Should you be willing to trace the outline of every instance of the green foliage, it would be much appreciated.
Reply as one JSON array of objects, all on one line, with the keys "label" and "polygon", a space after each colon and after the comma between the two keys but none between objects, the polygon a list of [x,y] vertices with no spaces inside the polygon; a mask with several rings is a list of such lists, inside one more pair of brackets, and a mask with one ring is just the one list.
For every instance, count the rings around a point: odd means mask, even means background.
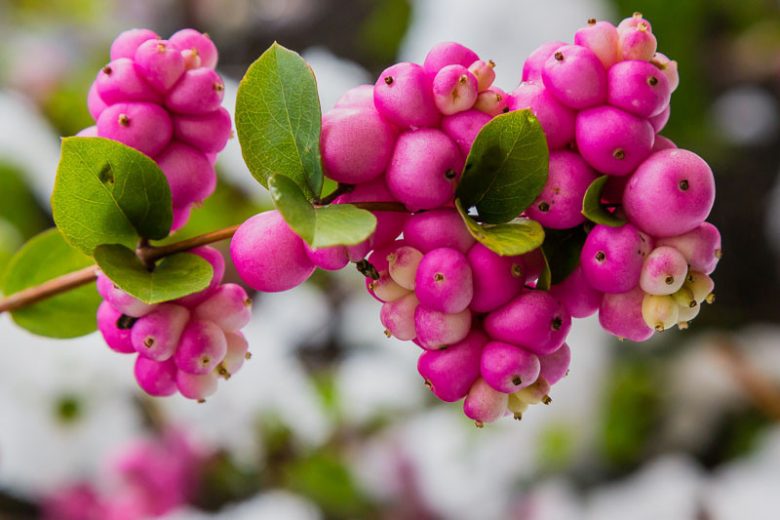
[{"label": "green foliage", "polygon": [[50,222],[44,211],[40,206],[33,193],[24,180],[24,174],[17,168],[9,164],[0,162],[0,206],[0,217],[14,227],[24,239],[28,239],[50,226]]},{"label": "green foliage", "polygon": [[[41,284],[58,276],[84,268],[92,264],[92,260],[67,244],[56,229],[50,229],[36,236],[21,248],[8,265],[3,281],[3,292],[8,296],[27,288]],[[94,286],[89,284],[55,296],[13,312],[12,317],[18,325],[36,334],[56,338],[68,338],[81,336],[96,330],[96,313],[100,298]]]},{"label": "green foliage", "polygon": [[170,189],[163,173],[153,160],[132,148],[108,139],[72,137],[63,140],[61,156],[52,197],[52,205],[54,220],[66,240],[86,254],[91,254],[99,244],[122,244],[133,248],[140,237],[151,239],[161,239],[167,236],[172,222],[172,213]]},{"label": "green foliage", "polygon": [[462,179],[456,193],[466,210],[475,206],[481,221],[492,224],[500,224],[514,219],[534,201],[545,185],[548,175],[549,154],[545,135],[537,119],[527,109],[500,115],[493,119],[481,129],[467,158]]},{"label": "green foliage", "polygon": [[368,55],[374,60],[380,63],[390,63],[394,61],[401,43],[411,20],[412,10],[409,0],[379,0],[368,18],[363,23],[358,34],[359,51]]},{"label": "green foliage", "polygon": [[589,186],[583,199],[582,214],[589,220],[597,224],[602,224],[614,227],[622,226],[626,221],[625,219],[608,211],[602,204],[602,195],[605,184],[609,181],[609,176],[603,175],[592,182]]},{"label": "green foliage", "polygon": [[252,175],[264,186],[268,187],[270,178],[274,175],[284,175],[294,180],[309,200],[320,195],[323,182],[323,176],[319,146],[321,126],[321,111],[316,82],[313,72],[307,63],[296,53],[275,43],[250,66],[239,87],[236,108],[236,128],[244,159]]},{"label": "green foliage", "polygon": [[550,284],[558,284],[567,278],[576,268],[579,263],[581,250],[587,236],[582,226],[566,230],[546,230],[545,240],[543,245],[543,249],[548,265],[551,277]]},{"label": "green foliage", "polygon": [[544,230],[538,222],[530,219],[520,218],[508,223],[493,225],[481,225],[468,215],[460,201],[456,199],[456,206],[470,233],[474,238],[496,253],[502,256],[512,256],[524,254],[538,248],[544,242],[545,234]]},{"label": "green foliage", "polygon": [[152,304],[173,300],[203,290],[208,286],[213,275],[213,269],[209,263],[199,256],[187,253],[175,254],[164,258],[150,271],[139,259],[133,251],[122,245],[102,245],[95,248],[94,257],[102,272],[124,291],[147,303]]},{"label": "green foliage", "polygon": [[283,175],[274,175],[269,180],[269,189],[275,205],[291,228],[304,240],[314,247],[319,248],[340,245],[352,245],[360,243],[369,237],[376,227],[376,218],[372,213],[349,204],[337,204],[321,207],[314,207],[308,201],[299,187],[293,180]]}]

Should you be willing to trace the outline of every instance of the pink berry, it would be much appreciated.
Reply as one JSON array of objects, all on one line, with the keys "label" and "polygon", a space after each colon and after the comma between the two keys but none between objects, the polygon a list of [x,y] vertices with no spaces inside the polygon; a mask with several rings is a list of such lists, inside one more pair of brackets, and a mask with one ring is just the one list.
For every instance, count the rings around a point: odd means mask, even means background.
[{"label": "pink berry", "polygon": [[182,114],[205,114],[217,110],[221,105],[224,95],[224,84],[219,74],[208,68],[201,68],[186,71],[182,77],[168,93],[165,102],[166,106],[174,112]]},{"label": "pink berry", "polygon": [[[649,118],[648,120],[651,124],[656,134],[662,131],[666,126],[670,118],[671,114],[671,106],[669,103],[663,111],[656,115]],[[658,151],[659,149],[654,143],[653,151]]]},{"label": "pink berry", "polygon": [[275,210],[258,214],[245,221],[236,232],[231,242],[231,254],[233,262],[241,279],[254,289],[264,292],[276,292],[288,290],[299,285],[309,278],[316,268],[308,257],[302,239],[292,231],[279,213]]},{"label": "pink berry", "polygon": [[171,36],[169,40],[171,43],[182,51],[189,50],[195,50],[200,60],[201,66],[212,69],[215,68],[218,60],[218,52],[216,47],[210,38],[205,34],[193,29],[182,29]]},{"label": "pink berry", "polygon": [[537,355],[545,355],[553,352],[561,346],[565,340],[571,326],[571,318],[563,305],[547,292],[541,291],[530,291],[521,294],[505,305],[490,313],[485,320],[485,329],[489,336],[495,340],[509,343],[520,346]]},{"label": "pink berry", "polygon": [[415,311],[414,322],[417,335],[416,340],[421,347],[427,350],[435,350],[445,348],[464,339],[469,333],[472,321],[471,313],[468,309],[458,313],[450,314],[432,310],[418,305]]},{"label": "pink berry", "polygon": [[490,115],[476,110],[469,110],[442,118],[441,130],[456,143],[464,157],[468,156],[474,141],[482,127],[491,120]]},{"label": "pink berry", "polygon": [[540,372],[539,358],[535,355],[511,344],[495,341],[491,341],[486,344],[482,353],[480,371],[482,377],[493,389],[509,394],[528,386],[535,382]]},{"label": "pink berry", "polygon": [[213,371],[225,357],[227,350],[227,344],[225,334],[221,328],[214,322],[200,319],[193,319],[185,327],[175,354],[174,359],[179,370],[193,374],[205,374]]},{"label": "pink berry", "polygon": [[546,137],[550,150],[561,148],[571,143],[575,137],[575,115],[573,111],[562,104],[540,83],[523,82],[512,93],[509,108],[513,110],[529,109],[537,117]]},{"label": "pink berry", "polygon": [[586,280],[594,288],[605,293],[622,293],[630,290],[638,284],[643,263],[651,248],[649,238],[644,235],[635,227],[628,223],[617,228],[599,224],[594,227],[588,235],[581,252],[580,263]]},{"label": "pink berry", "polygon": [[446,313],[456,313],[465,310],[470,304],[473,294],[472,273],[468,262],[463,253],[454,249],[445,247],[432,250],[425,254],[417,269],[415,281],[415,292],[421,304],[429,309]]},{"label": "pink berry", "polygon": [[423,253],[427,253],[438,248],[453,248],[465,254],[476,241],[468,231],[462,219],[456,210],[448,209],[437,209],[414,214],[406,222],[403,229],[404,239],[408,245],[417,249]]},{"label": "pink berry", "polygon": [[148,40],[155,40],[160,38],[157,34],[150,30],[146,29],[131,29],[120,33],[112,43],[110,53],[110,57],[111,61],[123,58],[133,59],[139,46]]},{"label": "pink berry", "polygon": [[195,318],[206,321],[210,321],[216,324],[225,332],[234,332],[238,331],[248,324],[251,318],[251,311],[252,301],[242,287],[236,284],[229,283],[222,285],[202,303],[195,309],[194,314]]},{"label": "pink berry", "polygon": [[549,159],[549,172],[548,179],[540,195],[526,211],[527,215],[544,226],[553,229],[566,229],[575,227],[584,222],[585,218],[582,213],[583,198],[589,186],[596,178],[596,174],[584,160],[576,153],[569,151],[557,151],[551,153]]},{"label": "pink berry", "polygon": [[389,271],[389,261],[391,253],[404,246],[409,245],[405,239],[399,239],[389,243],[378,247],[369,254],[367,259],[378,272]]},{"label": "pink berry", "polygon": [[315,266],[321,269],[331,271],[337,271],[342,269],[348,264],[350,260],[346,246],[338,246],[315,249],[304,243],[308,257]]},{"label": "pink berry", "polygon": [[173,125],[167,112],[158,105],[152,103],[138,102],[126,103],[122,102],[110,106],[103,110],[97,122],[98,136],[115,140],[127,145],[149,156],[156,156],[170,143],[173,133]]},{"label": "pink berry", "polygon": [[136,69],[133,60],[126,58],[122,58],[112,61],[101,70],[95,81],[97,93],[104,102],[109,105],[121,102],[138,101],[158,102],[160,96],[141,76]]},{"label": "pink berry", "polygon": [[488,61],[478,60],[469,65],[468,70],[477,78],[478,84],[478,92],[486,91],[493,83],[495,79],[495,63],[491,60]]},{"label": "pink berry", "polygon": [[227,350],[226,354],[218,368],[218,373],[224,377],[228,378],[238,372],[246,361],[251,357],[249,350],[249,345],[244,335],[240,332],[226,332],[225,334],[227,345]]},{"label": "pink berry", "polygon": [[153,311],[157,306],[153,304],[147,304],[123,291],[117,286],[104,274],[100,273],[97,277],[97,290],[101,297],[120,313],[130,317],[139,318]]},{"label": "pink berry", "polygon": [[674,237],[661,238],[656,242],[658,246],[671,246],[678,250],[683,256],[692,270],[707,274],[713,273],[722,253],[721,238],[720,233],[714,225],[705,222],[688,232]]},{"label": "pink berry", "polygon": [[544,44],[539,47],[530,54],[523,65],[522,78],[522,82],[541,82],[542,78],[542,70],[547,60],[560,48],[567,44],[560,41],[553,41]]},{"label": "pink berry", "polygon": [[404,288],[399,285],[392,279],[387,271],[381,271],[379,279],[373,280],[366,277],[366,284],[370,294],[375,297],[378,301],[385,302],[395,301],[409,294],[409,290]]},{"label": "pink berry", "polygon": [[427,75],[421,66],[411,63],[400,63],[383,70],[375,84],[374,93],[374,103],[381,116],[399,127],[436,127],[440,120],[440,114],[433,99],[432,88],[432,78]]},{"label": "pink berry", "polygon": [[395,144],[396,130],[380,116],[378,112],[372,108],[360,108],[335,109],[324,116],[320,144],[323,165],[329,177],[336,181],[348,184],[362,183],[376,179],[384,172],[392,156]]},{"label": "pink berry", "polygon": [[78,137],[99,137],[98,132],[97,126],[93,125],[85,128],[80,131],[75,135]]},{"label": "pink berry", "polygon": [[673,149],[657,152],[641,165],[629,181],[624,194],[624,208],[630,221],[645,232],[657,237],[669,237],[689,232],[704,222],[713,207],[715,195],[715,185],[712,171],[707,163],[695,153],[686,150]]},{"label": "pink berry", "polygon": [[639,60],[648,61],[655,55],[657,48],[657,41],[646,21],[641,21],[632,27],[618,28],[619,38],[619,44],[622,60]]},{"label": "pink berry", "polygon": [[682,286],[688,271],[688,265],[684,256],[675,248],[668,246],[661,246],[656,248],[647,255],[642,268],[640,278],[640,287],[647,293],[655,295],[670,295],[678,291]]},{"label": "pink berry", "polygon": [[[401,232],[408,215],[404,212],[394,211],[371,211],[377,219],[376,229],[364,247],[358,246],[348,246],[350,261],[357,261],[363,258],[371,248],[380,248],[393,241]],[[398,202],[387,187],[384,176],[369,182],[358,184],[352,191],[339,197],[334,203],[382,202]]]},{"label": "pink berry", "polygon": [[186,225],[189,220],[194,204],[187,204],[180,207],[173,207],[173,217],[171,227],[171,231],[172,233],[180,229]]},{"label": "pink berry", "polygon": [[436,397],[446,402],[455,402],[465,397],[475,380],[479,377],[481,352],[483,347],[487,341],[487,337],[478,330],[472,330],[466,338],[459,342],[452,345],[447,349],[423,352],[418,361],[418,371]]},{"label": "pink berry", "polygon": [[174,141],[156,158],[158,164],[165,175],[170,186],[173,205],[178,208],[193,203],[201,202],[210,196],[215,190],[217,181],[215,170],[203,153],[188,145]]},{"label": "pink berry", "polygon": [[186,308],[174,304],[162,303],[154,311],[141,318],[133,325],[131,338],[135,350],[141,355],[160,362],[171,358],[174,354],[190,314]]},{"label": "pink berry", "polygon": [[676,149],[677,145],[669,139],[665,137],[660,135],[656,135],[655,142],[653,148],[653,152],[656,152],[669,149]]},{"label": "pink berry", "polygon": [[580,46],[590,49],[599,59],[604,67],[608,69],[620,60],[619,37],[617,28],[612,24],[606,21],[598,21],[591,19],[586,27],[579,29],[575,34],[574,43]]},{"label": "pink berry", "polygon": [[526,278],[525,266],[522,257],[518,256],[511,257],[500,256],[480,243],[475,243],[468,252],[467,258],[472,271],[473,283],[473,297],[470,304],[471,310],[477,313],[484,313],[492,311],[508,302],[522,291]]},{"label": "pink berry", "polygon": [[642,304],[645,294],[638,286],[627,292],[612,294],[605,294],[599,310],[599,322],[606,331],[618,337],[638,342],[647,341],[653,334],[653,329],[647,326],[642,315]]},{"label": "pink berry", "polygon": [[491,87],[479,93],[473,109],[493,117],[509,111],[508,105],[509,97],[507,93],[497,87]]},{"label": "pink berry", "polygon": [[486,383],[484,379],[478,378],[472,386],[464,402],[464,412],[466,416],[475,421],[478,427],[482,427],[486,423],[490,423],[495,421],[504,416],[506,412],[509,398],[507,394],[496,390]]},{"label": "pink berry", "polygon": [[93,82],[90,87],[87,98],[87,104],[88,110],[94,121],[98,120],[101,113],[107,108],[107,104],[102,99],[97,91],[97,83]]},{"label": "pink berry", "polygon": [[381,308],[380,315],[380,320],[386,331],[387,337],[394,337],[403,341],[408,341],[416,338],[415,319],[415,313],[419,303],[414,293],[408,293],[407,295],[395,300],[384,303]]},{"label": "pink berry", "polygon": [[231,136],[232,126],[230,113],[225,108],[221,107],[216,110],[202,115],[177,115],[173,117],[174,134],[177,139],[190,145],[206,153],[217,153],[223,150]]},{"label": "pink berry", "polygon": [[426,73],[431,77],[435,76],[441,69],[449,65],[460,65],[464,67],[468,67],[479,59],[478,55],[470,49],[458,43],[452,42],[442,42],[435,45],[428,53],[425,58],[423,67]]},{"label": "pink berry", "polygon": [[576,138],[578,150],[584,159],[597,171],[610,175],[625,175],[634,171],[650,154],[653,145],[655,132],[648,121],[613,107],[603,106],[581,112],[576,118]]},{"label": "pink berry", "polygon": [[432,89],[435,105],[443,115],[450,115],[471,109],[476,101],[479,92],[477,78],[465,67],[461,65],[449,65],[442,68],[433,79]]},{"label": "pink berry", "polygon": [[666,76],[670,91],[673,92],[679,87],[679,80],[678,65],[676,61],[672,60],[662,53],[656,52],[651,61],[654,65],[660,69],[662,73]]},{"label": "pink berry", "polygon": [[209,397],[215,393],[218,387],[218,377],[215,372],[211,372],[203,374],[194,374],[179,370],[176,372],[176,386],[180,393],[186,398],[203,402]]},{"label": "pink berry", "polygon": [[399,136],[394,153],[387,172],[387,185],[393,195],[411,211],[437,208],[450,201],[454,194],[462,169],[464,160],[455,143],[444,133],[436,129],[421,129],[404,133]]},{"label": "pink berry", "polygon": [[624,19],[618,24],[617,29],[621,31],[638,27],[640,24],[644,26],[646,30],[652,32],[652,27],[649,21],[646,20],[641,12],[634,12],[631,16]]},{"label": "pink berry", "polygon": [[131,327],[134,321],[133,318],[126,317],[120,312],[113,308],[107,301],[103,301],[98,308],[97,315],[97,325],[107,345],[113,350],[120,353],[131,353],[135,352],[131,338]]},{"label": "pink berry", "polygon": [[550,288],[550,294],[560,301],[573,318],[584,318],[593,315],[599,308],[603,294],[599,291],[593,288],[588,282],[584,274],[581,266],[578,266],[567,278]]},{"label": "pink berry", "polygon": [[539,357],[540,367],[539,377],[544,379],[551,386],[555,384],[560,380],[567,375],[569,368],[571,357],[571,350],[565,342],[561,347],[551,354]]},{"label": "pink berry", "polygon": [[415,290],[416,273],[419,265],[423,258],[423,254],[418,250],[409,246],[401,246],[391,252],[387,255],[388,269],[391,278],[402,287],[408,290]]},{"label": "pink berry", "polygon": [[213,274],[209,286],[205,289],[196,293],[185,296],[175,302],[186,307],[191,308],[195,307],[201,303],[216,291],[217,287],[221,284],[225,271],[225,262],[221,252],[213,247],[207,246],[203,246],[188,251],[188,253],[194,254],[204,259],[212,266]]},{"label": "pink berry", "polygon": [[368,84],[360,85],[349,90],[343,95],[339,99],[334,106],[334,108],[374,108],[374,85]]},{"label": "pink berry", "polygon": [[160,362],[139,355],[136,359],[134,367],[134,373],[136,381],[143,391],[152,396],[159,397],[170,396],[176,392],[176,367],[172,360]]},{"label": "pink berry", "polygon": [[542,78],[546,89],[551,93],[562,103],[571,108],[580,110],[601,104],[607,99],[607,73],[597,55],[587,48],[576,45],[567,45],[557,49],[547,61],[542,70]]},{"label": "pink berry", "polygon": [[616,64],[610,68],[608,75],[609,94],[608,99],[609,104],[643,118],[659,115],[669,104],[671,97],[671,91],[667,79],[657,67],[646,61],[628,60]]},{"label": "pink berry", "polygon": [[184,59],[180,51],[165,40],[148,40],[139,46],[134,59],[137,70],[149,84],[162,93],[167,92],[179,79],[185,73],[185,64]]}]

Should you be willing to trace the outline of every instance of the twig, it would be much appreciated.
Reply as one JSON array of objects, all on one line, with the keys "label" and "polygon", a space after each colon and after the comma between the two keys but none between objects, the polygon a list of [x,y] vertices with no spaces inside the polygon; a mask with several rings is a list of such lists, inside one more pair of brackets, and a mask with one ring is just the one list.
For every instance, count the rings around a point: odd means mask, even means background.
[{"label": "twig", "polygon": [[780,388],[761,371],[754,366],[750,362],[731,339],[725,337],[718,341],[718,348],[723,357],[727,367],[736,381],[758,409],[769,418],[775,421],[780,421]]}]

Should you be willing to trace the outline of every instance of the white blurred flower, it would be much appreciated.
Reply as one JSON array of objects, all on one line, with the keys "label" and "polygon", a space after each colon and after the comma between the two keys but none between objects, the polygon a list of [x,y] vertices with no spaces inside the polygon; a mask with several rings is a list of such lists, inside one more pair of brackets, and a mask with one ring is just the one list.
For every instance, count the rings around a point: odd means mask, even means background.
[{"label": "white blurred flower", "polygon": [[164,520],[295,520],[317,520],[323,517],[315,505],[303,498],[285,491],[270,490],[257,495],[249,500],[228,506],[218,513],[211,514],[191,509],[180,510],[164,517]]},{"label": "white blurred flower", "polygon": [[764,89],[754,86],[739,86],[731,89],[722,94],[714,103],[712,109],[716,127],[722,136],[731,143],[739,145],[756,145],[771,142],[778,129],[779,123],[777,112],[778,107],[774,97]]}]

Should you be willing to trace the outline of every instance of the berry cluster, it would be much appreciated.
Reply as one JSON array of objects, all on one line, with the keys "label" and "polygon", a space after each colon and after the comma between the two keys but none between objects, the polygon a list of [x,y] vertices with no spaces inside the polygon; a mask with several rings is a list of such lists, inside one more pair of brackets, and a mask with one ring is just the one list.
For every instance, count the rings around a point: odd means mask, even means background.
[{"label": "berry cluster", "polygon": [[177,391],[187,398],[202,401],[216,391],[219,377],[227,379],[238,371],[249,356],[248,343],[240,331],[250,320],[251,300],[239,285],[221,283],[225,268],[224,260],[220,252],[213,248],[205,246],[190,251],[211,263],[214,273],[210,285],[202,291],[171,302],[149,305],[122,291],[101,273],[98,277],[97,288],[103,299],[97,314],[98,326],[108,346],[116,352],[138,354],[135,364],[135,377],[140,387],[151,396],[169,396]]},{"label": "berry cluster", "polygon": [[153,158],[161,168],[170,185],[174,212],[173,231],[185,224],[194,205],[200,203],[213,193],[217,181],[214,166],[216,154],[223,149],[231,133],[231,116],[221,105],[224,93],[224,83],[215,70],[218,56],[216,47],[207,35],[192,29],[179,30],[166,41],[147,29],[133,29],[121,33],[112,44],[109,63],[99,72],[89,92],[88,108],[97,125],[84,130],[78,135],[103,137],[116,140],[136,149]]}]

